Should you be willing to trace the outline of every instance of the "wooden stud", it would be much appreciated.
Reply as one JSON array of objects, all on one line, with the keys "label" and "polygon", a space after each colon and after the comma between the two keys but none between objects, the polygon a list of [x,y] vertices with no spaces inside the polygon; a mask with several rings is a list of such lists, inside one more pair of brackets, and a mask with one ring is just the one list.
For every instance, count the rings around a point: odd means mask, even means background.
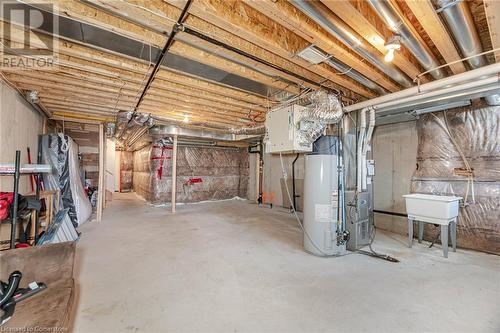
[{"label": "wooden stud", "polygon": [[104,126],[101,122],[99,125],[99,169],[98,188],[97,211],[97,221],[102,221],[102,215],[104,200],[104,190],[105,192],[104,185]]}]

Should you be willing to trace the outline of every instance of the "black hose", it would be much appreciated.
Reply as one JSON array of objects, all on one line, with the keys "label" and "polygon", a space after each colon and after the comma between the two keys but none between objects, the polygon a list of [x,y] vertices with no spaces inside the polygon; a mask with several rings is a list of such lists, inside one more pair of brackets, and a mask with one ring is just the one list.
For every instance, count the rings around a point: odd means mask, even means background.
[{"label": "black hose", "polygon": [[8,284],[1,298],[0,299],[0,307],[10,299],[18,288],[20,281],[22,277],[22,273],[18,271],[15,271],[10,274]]}]

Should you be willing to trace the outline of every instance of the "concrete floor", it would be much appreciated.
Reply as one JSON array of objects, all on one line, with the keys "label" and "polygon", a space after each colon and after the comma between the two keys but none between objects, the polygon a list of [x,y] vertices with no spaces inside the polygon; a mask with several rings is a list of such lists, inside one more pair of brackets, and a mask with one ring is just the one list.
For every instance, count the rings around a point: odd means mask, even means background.
[{"label": "concrete floor", "polygon": [[443,258],[440,245],[430,249],[424,243],[408,249],[404,237],[378,232],[374,245],[375,249],[399,258],[402,262],[395,264],[357,254],[350,254],[340,258],[320,258],[304,253],[301,248],[302,236],[292,217],[276,209],[261,208],[244,201],[231,201],[180,206],[175,216],[164,207],[152,207],[132,194],[119,194],[105,211],[103,221],[81,226],[82,236],[78,246],[75,275],[79,289],[76,305],[75,332],[321,332],[500,332],[500,257],[464,250],[450,253],[448,260]]}]

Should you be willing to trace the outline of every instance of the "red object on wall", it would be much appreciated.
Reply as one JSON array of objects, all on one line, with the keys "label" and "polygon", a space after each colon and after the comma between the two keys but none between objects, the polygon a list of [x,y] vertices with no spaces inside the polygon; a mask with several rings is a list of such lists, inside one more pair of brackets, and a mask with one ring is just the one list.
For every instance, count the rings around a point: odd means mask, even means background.
[{"label": "red object on wall", "polygon": [[164,161],[166,159],[170,159],[170,157],[168,156],[164,156],[164,152],[167,150],[172,150],[172,147],[168,146],[164,146],[154,145],[153,148],[161,148],[161,156],[155,156],[151,157],[151,160],[160,160],[160,165],[157,171],[158,178],[161,179],[162,177]]},{"label": "red object on wall", "polygon": [[185,185],[192,185],[197,183],[201,183],[203,182],[202,178],[191,178],[185,182]]}]

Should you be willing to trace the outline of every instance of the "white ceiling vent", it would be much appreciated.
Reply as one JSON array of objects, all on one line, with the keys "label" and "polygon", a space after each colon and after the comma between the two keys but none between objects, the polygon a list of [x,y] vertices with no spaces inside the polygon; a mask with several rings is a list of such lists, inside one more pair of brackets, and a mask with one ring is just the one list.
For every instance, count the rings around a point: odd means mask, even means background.
[{"label": "white ceiling vent", "polygon": [[317,64],[321,63],[329,58],[329,55],[325,54],[318,49],[313,45],[311,45],[301,51],[297,54],[300,57],[313,64]]}]

